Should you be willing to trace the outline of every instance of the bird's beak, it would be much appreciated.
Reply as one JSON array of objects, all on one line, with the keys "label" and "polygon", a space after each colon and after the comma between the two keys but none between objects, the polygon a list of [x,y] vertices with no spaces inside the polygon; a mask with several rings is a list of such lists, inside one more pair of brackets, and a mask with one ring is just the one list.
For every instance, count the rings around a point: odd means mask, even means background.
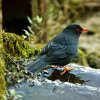
[{"label": "bird's beak", "polygon": [[89,29],[90,28],[83,28],[82,32],[87,32]]}]

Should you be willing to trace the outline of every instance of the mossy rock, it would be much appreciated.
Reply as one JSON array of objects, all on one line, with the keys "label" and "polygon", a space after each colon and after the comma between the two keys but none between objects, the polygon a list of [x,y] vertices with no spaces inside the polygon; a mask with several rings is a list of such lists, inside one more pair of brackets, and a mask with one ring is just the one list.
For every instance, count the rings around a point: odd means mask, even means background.
[{"label": "mossy rock", "polygon": [[3,66],[5,66],[4,62],[5,61],[0,58],[0,100],[5,100],[6,95],[6,91],[5,82],[4,73],[5,67]]},{"label": "mossy rock", "polygon": [[98,54],[95,52],[91,52],[93,53],[88,54],[87,59],[88,62],[90,67],[95,68],[96,68],[100,69],[100,58]]},{"label": "mossy rock", "polygon": [[32,55],[32,57],[36,55],[40,52],[44,45],[42,44],[34,44],[29,42],[31,41],[25,40],[20,36],[17,35],[13,33],[1,32],[0,33],[0,100],[5,100],[5,98],[4,98],[6,94],[5,81],[4,77],[5,63],[6,65],[8,61],[9,63],[11,59],[13,61],[10,63],[14,63],[12,62],[17,59],[30,58]]},{"label": "mossy rock", "polygon": [[30,42],[26,40],[24,40],[24,38],[13,33],[2,32],[1,35],[2,33],[3,43],[6,54],[11,55],[9,56],[20,58],[20,57],[23,58],[28,58],[32,56],[35,56],[37,51],[39,52],[40,50],[37,48],[36,47],[34,43],[32,44],[30,44]]},{"label": "mossy rock", "polygon": [[5,80],[4,75],[5,67],[5,63],[3,57],[3,53],[2,52],[4,51],[2,43],[2,35],[0,33],[0,100],[5,100],[6,98],[6,93]]}]

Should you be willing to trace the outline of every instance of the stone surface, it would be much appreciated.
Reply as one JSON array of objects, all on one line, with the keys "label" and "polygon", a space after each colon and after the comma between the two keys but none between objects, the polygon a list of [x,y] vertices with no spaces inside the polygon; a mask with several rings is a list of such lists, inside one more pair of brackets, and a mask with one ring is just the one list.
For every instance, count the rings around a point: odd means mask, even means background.
[{"label": "stone surface", "polygon": [[[71,75],[76,75],[74,76],[80,78],[80,80],[84,80],[85,81],[81,84],[80,82],[73,83],[66,81],[68,82],[62,82],[59,80],[54,80],[56,81],[49,80],[46,78],[36,78],[33,80],[29,80],[26,82],[21,83],[17,85],[16,86],[16,90],[17,94],[22,95],[16,100],[52,100],[50,99],[55,100],[100,100],[100,70],[98,69],[93,69],[89,67],[85,67],[85,68],[78,65],[76,65],[72,64],[71,66],[75,67],[74,70],[73,70],[69,72]],[[74,79],[77,80],[77,78]],[[52,74],[52,71],[51,72]]]}]

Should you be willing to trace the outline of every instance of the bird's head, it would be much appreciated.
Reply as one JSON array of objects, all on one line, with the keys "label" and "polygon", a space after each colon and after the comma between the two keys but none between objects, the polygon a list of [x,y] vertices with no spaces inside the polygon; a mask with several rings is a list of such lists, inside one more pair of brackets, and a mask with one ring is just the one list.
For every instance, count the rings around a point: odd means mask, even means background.
[{"label": "bird's head", "polygon": [[66,28],[66,29],[74,31],[76,33],[82,34],[80,33],[85,32],[86,32],[90,29],[88,28],[82,28],[80,25],[76,24],[70,24],[72,25],[68,25]]}]

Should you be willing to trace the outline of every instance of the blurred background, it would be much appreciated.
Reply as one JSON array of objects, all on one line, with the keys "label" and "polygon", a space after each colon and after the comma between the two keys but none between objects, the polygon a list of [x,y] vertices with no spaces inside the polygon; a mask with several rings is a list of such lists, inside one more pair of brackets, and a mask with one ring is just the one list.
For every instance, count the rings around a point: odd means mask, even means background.
[{"label": "blurred background", "polygon": [[[82,34],[79,45],[80,49],[86,53],[87,54],[88,54],[89,59],[96,59],[96,62],[95,62],[89,65],[94,67],[95,63],[99,68],[100,63],[100,39],[100,21],[99,23],[100,17],[100,0],[53,0],[47,1],[49,0],[15,0],[0,0],[0,29],[6,31],[4,32],[9,32],[14,33],[21,36],[25,38],[26,40],[35,42],[36,43],[40,43],[44,44],[46,43],[59,33],[68,25],[72,23],[77,23],[84,27],[86,27],[90,28],[89,32]],[[91,63],[91,60],[87,62]],[[97,63],[97,59],[98,61],[99,63]],[[95,58],[94,56],[95,54]]]}]

